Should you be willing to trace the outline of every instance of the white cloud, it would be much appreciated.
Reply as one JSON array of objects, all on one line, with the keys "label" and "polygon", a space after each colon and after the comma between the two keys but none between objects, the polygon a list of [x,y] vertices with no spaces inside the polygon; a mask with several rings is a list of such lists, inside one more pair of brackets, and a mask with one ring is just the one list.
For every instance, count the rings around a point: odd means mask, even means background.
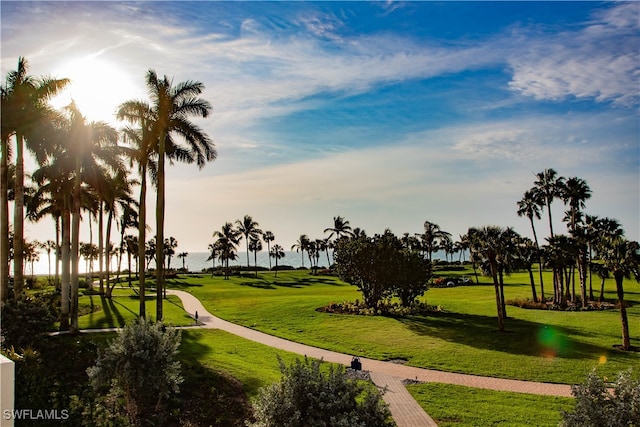
[{"label": "white cloud", "polygon": [[593,20],[584,27],[577,30],[538,36],[526,34],[521,34],[516,38],[524,44],[519,52],[514,52],[508,61],[513,71],[513,76],[510,87],[514,90],[539,100],[550,100],[557,101],[569,97],[584,99],[594,99],[600,102],[611,102],[625,106],[639,105],[640,99],[640,55],[638,49],[640,38],[640,2],[621,3],[598,11]]}]

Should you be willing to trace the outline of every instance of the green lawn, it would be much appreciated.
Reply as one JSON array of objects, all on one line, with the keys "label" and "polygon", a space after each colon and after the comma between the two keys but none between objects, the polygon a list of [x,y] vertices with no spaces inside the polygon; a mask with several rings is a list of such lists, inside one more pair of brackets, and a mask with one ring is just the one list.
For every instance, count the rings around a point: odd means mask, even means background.
[{"label": "green lawn", "polygon": [[[202,300],[209,311],[227,320],[285,338],[336,351],[384,360],[405,359],[409,365],[442,370],[500,377],[566,383],[579,383],[594,366],[604,375],[612,376],[620,370],[640,365],[640,354],[621,352],[613,347],[621,341],[619,310],[591,312],[558,312],[522,309],[508,306],[507,333],[497,332],[493,286],[484,277],[479,285],[429,290],[425,295],[428,303],[442,307],[445,311],[426,316],[411,316],[406,318],[370,317],[319,313],[315,309],[329,303],[361,298],[356,288],[331,277],[310,275],[307,271],[279,272],[277,279],[271,272],[261,273],[257,279],[249,275],[225,280],[204,275],[186,276],[170,281],[168,286],[189,291]],[[640,285],[629,281],[627,285],[627,299],[632,305],[628,311],[633,345],[640,346]],[[507,278],[506,298],[526,298],[529,294],[528,275],[519,273]],[[607,297],[613,299],[615,287],[612,281],[606,283]],[[551,278],[548,274],[546,288],[550,288]]]},{"label": "green lawn", "polygon": [[573,399],[525,394],[494,391],[450,385],[431,383],[406,386],[411,394],[440,427],[446,427],[453,426],[457,427],[494,426],[526,427],[534,425],[539,427],[552,426],[556,427],[561,420],[560,410],[571,411],[574,405]]},{"label": "green lawn", "polygon": [[[79,297],[79,306],[92,312],[79,317],[79,325],[81,329],[92,329],[122,327],[137,317],[139,310],[139,298],[133,289],[116,287],[113,292],[113,296],[110,300],[101,295],[83,295]],[[180,299],[169,294],[163,305],[165,323],[180,326],[193,324],[194,322],[184,310]],[[147,315],[151,318],[155,318],[155,294],[146,296]]]}]

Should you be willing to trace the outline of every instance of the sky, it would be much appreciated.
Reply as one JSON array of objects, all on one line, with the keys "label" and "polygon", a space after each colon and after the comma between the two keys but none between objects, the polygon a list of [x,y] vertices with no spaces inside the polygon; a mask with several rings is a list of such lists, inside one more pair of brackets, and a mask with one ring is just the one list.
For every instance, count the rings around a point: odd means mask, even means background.
[{"label": "sky", "polygon": [[[321,239],[338,215],[373,235],[389,228],[396,234],[421,232],[426,219],[457,237],[473,226],[493,225],[512,226],[524,236],[533,237],[528,220],[517,216],[516,204],[542,170],[553,167],[561,176],[584,178],[594,194],[586,203],[586,213],[619,219],[629,239],[640,240],[640,3],[614,2],[206,2],[61,2],[1,1],[1,68],[3,79],[23,55],[30,63],[30,75],[72,78],[71,87],[52,102],[58,108],[74,100],[88,119],[108,121],[119,128],[113,114],[120,102],[147,98],[143,77],[150,68],[178,83],[193,79],[206,85],[202,96],[214,106],[210,118],[193,120],[214,139],[219,157],[202,168],[177,163],[168,168],[165,236],[174,236],[179,241],[178,251],[205,252],[215,230],[248,214],[276,236],[274,241],[288,250],[301,234]],[[53,239],[51,223],[26,224],[26,238],[42,240]],[[552,204],[555,231],[567,232],[561,221],[565,207],[559,199]],[[545,211],[535,226],[542,237],[549,235]],[[153,234],[155,217],[146,218]]]}]

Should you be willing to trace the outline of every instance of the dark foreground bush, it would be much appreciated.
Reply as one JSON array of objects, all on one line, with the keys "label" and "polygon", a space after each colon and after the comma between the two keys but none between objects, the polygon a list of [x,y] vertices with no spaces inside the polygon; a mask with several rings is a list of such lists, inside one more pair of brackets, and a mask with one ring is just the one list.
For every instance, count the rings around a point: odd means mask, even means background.
[{"label": "dark foreground bush", "polygon": [[303,363],[299,360],[289,367],[279,360],[283,377],[281,381],[262,389],[254,405],[255,422],[247,425],[251,427],[381,427],[395,426],[388,409],[377,391],[369,389],[360,383],[346,378],[344,368],[331,366],[327,370],[321,369],[321,362],[317,360],[311,361],[305,358]]},{"label": "dark foreground bush", "polygon": [[576,400],[574,412],[562,412],[563,420],[559,425],[563,427],[584,427],[597,426],[620,427],[640,426],[640,378],[633,379],[631,369],[619,373],[615,382],[612,386],[613,391],[609,390],[610,386],[593,371],[589,374],[585,383],[571,387]]},{"label": "dark foreground bush", "polygon": [[35,346],[43,334],[53,329],[54,323],[56,319],[47,297],[30,297],[12,299],[2,304],[1,311],[1,321],[2,327],[0,330],[2,347],[7,349],[13,346],[16,350],[31,346]]}]

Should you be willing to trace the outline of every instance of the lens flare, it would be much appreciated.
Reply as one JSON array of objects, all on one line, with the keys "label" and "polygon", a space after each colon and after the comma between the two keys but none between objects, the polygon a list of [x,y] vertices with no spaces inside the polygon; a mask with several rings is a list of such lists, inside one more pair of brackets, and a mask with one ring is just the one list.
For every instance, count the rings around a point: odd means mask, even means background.
[{"label": "lens flare", "polygon": [[537,340],[538,343],[541,348],[541,356],[549,358],[554,358],[560,355],[565,354],[568,348],[568,341],[566,335],[554,328],[549,326],[544,326],[538,331]]}]

